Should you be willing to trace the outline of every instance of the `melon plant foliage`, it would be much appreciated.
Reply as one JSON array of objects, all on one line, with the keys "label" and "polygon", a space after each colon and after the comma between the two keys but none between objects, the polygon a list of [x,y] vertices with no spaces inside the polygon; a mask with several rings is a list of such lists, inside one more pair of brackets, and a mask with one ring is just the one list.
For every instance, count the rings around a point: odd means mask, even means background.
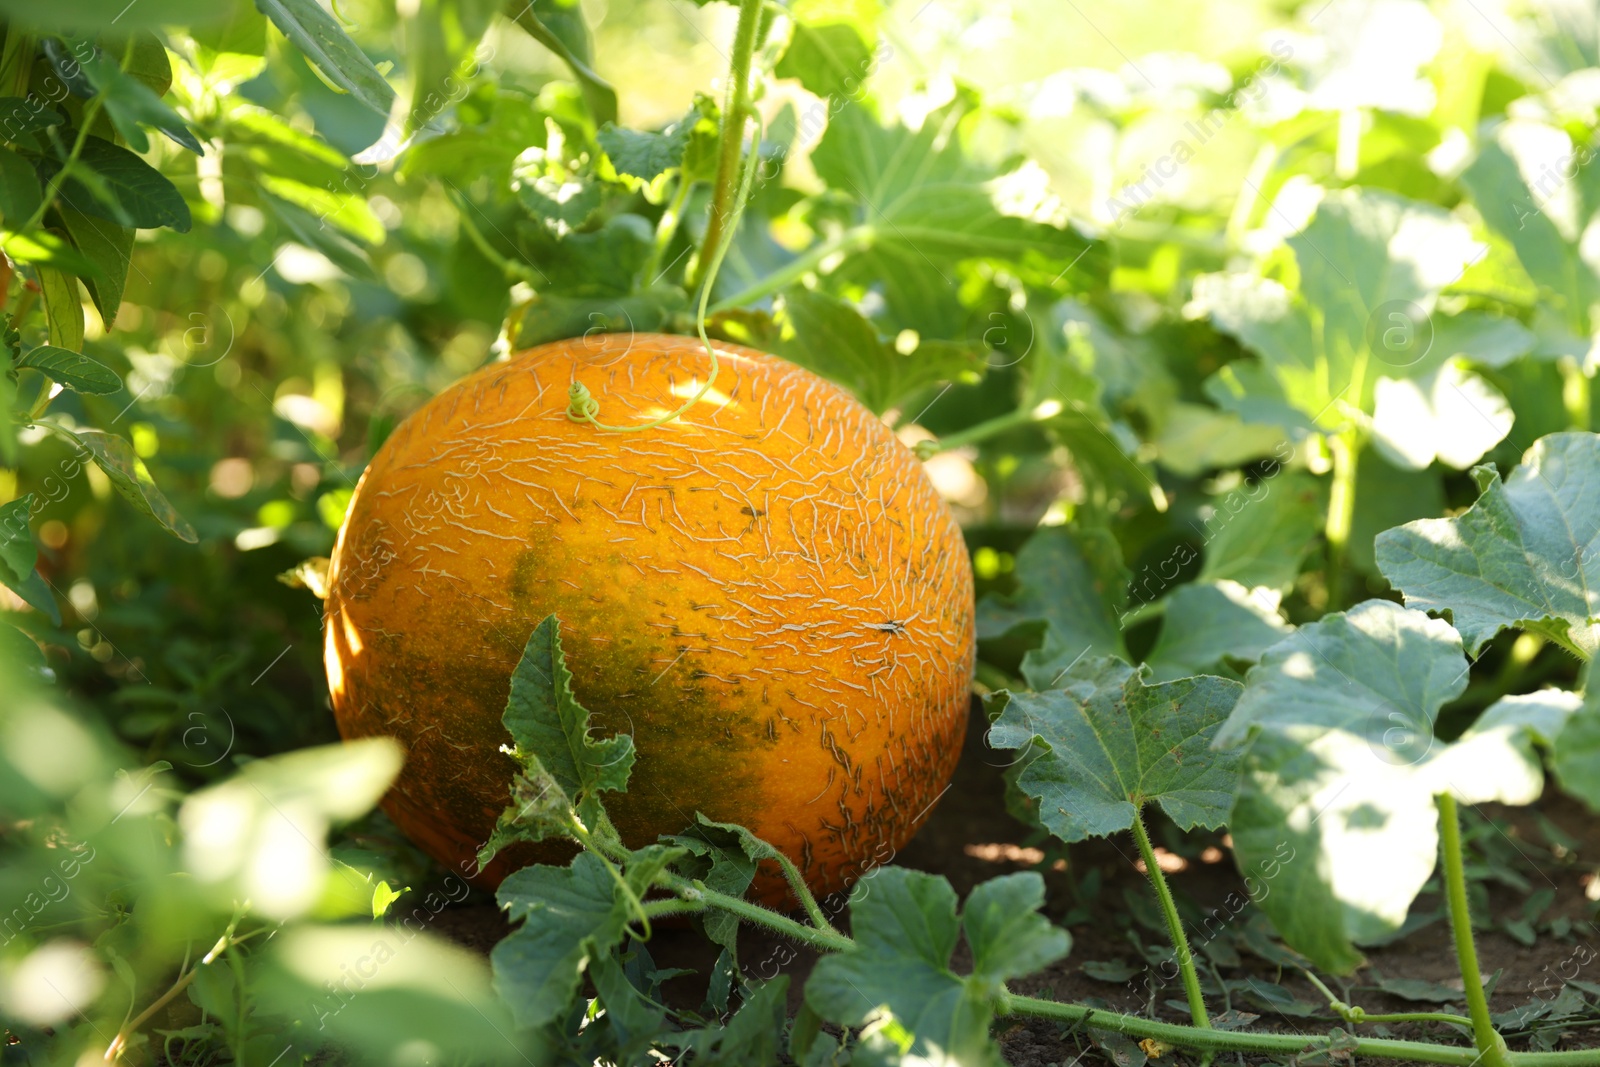
[{"label": "melon plant foliage", "polygon": [[[920,0],[618,1],[0,0],[0,1019],[5,1063],[998,1064],[1023,1020],[1123,1064],[1240,1054],[1292,1063],[1382,1058],[1505,1067],[1595,1065],[1592,979],[1523,1012],[1492,1012],[1471,945],[1489,899],[1470,833],[1486,804],[1521,808],[1555,796],[1600,813],[1600,694],[1587,685],[1600,634],[1600,445],[1594,391],[1600,192],[1593,14],[1537,2],[1486,35],[1479,12],[1418,3],[1150,4],[1066,14],[1041,5],[979,11]],[[506,935],[473,951],[446,933],[489,894],[428,859],[375,810],[406,758],[387,738],[338,743],[320,650],[326,564],[361,472],[405,415],[472,370],[543,341],[697,329],[782,356],[842,386],[911,447],[963,527],[977,584],[979,730],[1027,841],[1066,866],[1071,901],[1031,869],[979,882],[963,899],[945,876],[880,857],[847,894],[815,900],[790,858],[743,827],[685,811],[679,833],[624,844],[605,807],[643,782],[627,726],[591,718],[562,653],[579,635],[553,614],[528,632],[501,721],[517,774],[480,861],[537,844],[546,860],[510,873],[492,896]],[[1060,1002],[1048,993],[1063,966],[1109,976],[1119,967],[1070,955],[1095,884],[1072,857],[1099,837],[1136,845],[1153,897],[1126,898],[1135,922],[1167,933],[1136,1011]],[[1283,973],[1319,982],[1327,1005],[1199,968],[1154,843],[1187,847],[1202,838],[1226,849],[1254,910],[1240,936]],[[1450,919],[1463,979],[1421,1043],[1392,1038],[1326,987],[1434,916]],[[663,926],[706,940],[703,974],[657,961]],[[784,914],[746,898],[754,883],[784,876],[798,907]],[[754,926],[780,947],[752,953]]]}]

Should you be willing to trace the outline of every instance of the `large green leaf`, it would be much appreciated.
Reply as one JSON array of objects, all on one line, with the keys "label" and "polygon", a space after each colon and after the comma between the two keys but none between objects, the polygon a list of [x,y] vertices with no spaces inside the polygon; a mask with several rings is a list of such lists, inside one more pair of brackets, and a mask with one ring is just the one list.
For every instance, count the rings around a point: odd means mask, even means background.
[{"label": "large green leaf", "polygon": [[501,814],[492,837],[479,852],[480,863],[485,863],[503,847],[516,840],[541,840],[553,834],[569,833],[573,818],[580,818],[593,831],[606,827],[599,792],[625,790],[634,760],[633,740],[624,733],[602,740],[592,739],[589,715],[570,690],[571,674],[564,662],[558,618],[550,614],[531,633],[511,681],[509,697],[502,719],[515,744],[507,750],[521,767],[512,784],[512,804]]},{"label": "large green leaf", "polygon": [[1482,377],[1468,371],[1454,359],[1426,375],[1409,379],[1380,379],[1376,386],[1372,428],[1374,446],[1397,468],[1423,471],[1436,460],[1459,470],[1472,466],[1509,433],[1515,417],[1505,397]]},{"label": "large green leaf", "polygon": [[[963,916],[958,920],[956,894],[944,877],[893,867],[880,867],[858,883],[851,895],[851,915],[856,947],[820,959],[805,988],[806,1003],[822,1017],[840,1025],[856,1027],[872,1022],[881,1028],[892,1019],[914,1038],[908,1051],[919,1062],[946,1062],[975,1067],[1002,1063],[988,1031],[1006,980],[1034,972],[1064,956],[1070,949],[1070,937],[1037,913],[1044,897],[1043,880],[1034,872],[1014,874],[982,883],[971,893]],[[965,979],[950,970],[951,956],[963,927],[974,959],[973,973]]]},{"label": "large green leaf", "polygon": [[1446,792],[1465,802],[1527,803],[1537,795],[1536,762],[1531,772],[1525,740],[1517,731],[1487,728],[1446,745],[1434,735],[1439,708],[1466,689],[1468,666],[1458,634],[1447,624],[1387,601],[1371,600],[1303,627],[1270,649],[1247,675],[1245,691],[1216,740],[1218,747],[1249,743],[1230,823],[1240,870],[1258,880],[1271,870],[1272,886],[1255,897],[1289,944],[1327,969],[1345,973],[1362,961],[1356,945],[1385,938],[1401,926],[1412,902],[1433,870],[1438,842],[1435,797]]},{"label": "large green leaf", "polygon": [[0,506],[0,582],[13,590],[26,602],[51,618],[52,622],[60,624],[59,611],[47,583],[36,570],[37,552],[29,527],[34,501],[33,494],[27,494]]},{"label": "large green leaf", "polygon": [[1024,674],[1035,689],[1051,689],[1059,677],[1080,659],[1107,656],[1127,658],[1117,614],[1126,599],[1126,574],[1110,536],[1089,531],[1071,531],[1064,527],[1040,528],[1016,556],[1017,591],[1011,598],[987,597],[979,604],[977,620],[979,638],[996,638],[1029,623],[1045,623],[1043,644],[1024,658]]},{"label": "large green leaf", "polygon": [[1243,386],[1244,395],[1262,397],[1269,405],[1255,416],[1282,421],[1269,407],[1284,403],[1305,419],[1329,429],[1345,425],[1352,410],[1371,411],[1375,386],[1380,377],[1402,378],[1415,374],[1431,339],[1429,319],[1440,289],[1456,280],[1480,251],[1465,226],[1438,208],[1384,192],[1351,189],[1327,194],[1310,223],[1289,239],[1301,277],[1298,292],[1291,292],[1275,281],[1248,275],[1204,276],[1196,280],[1193,310],[1208,312],[1217,325],[1256,352],[1271,383],[1254,381],[1234,373],[1229,379]]},{"label": "large green leaf", "polygon": [[815,95],[847,97],[859,94],[874,65],[872,42],[864,38],[858,26],[845,22],[831,22],[812,25],[797,21],[790,42],[773,72],[778,78],[794,78]]},{"label": "large green leaf", "polygon": [[618,173],[650,182],[670,169],[680,167],[700,116],[697,109],[685,119],[670,125],[660,132],[645,132],[608,124],[597,132],[596,139]]},{"label": "large green leaf", "polygon": [[395,93],[373,63],[351,39],[334,16],[315,0],[256,0],[256,5],[330,82],[379,114],[388,116],[393,108]]},{"label": "large green leaf", "polygon": [[1588,660],[1600,647],[1600,521],[1600,435],[1574,432],[1549,435],[1536,442],[1504,483],[1488,467],[1477,470],[1483,494],[1468,512],[1453,518],[1422,519],[1381,534],[1375,543],[1379,569],[1413,607],[1449,614],[1472,656],[1502,628],[1517,627],[1541,634]]},{"label": "large green leaf", "polygon": [[1038,693],[997,693],[993,703],[1000,708],[987,737],[994,748],[1026,750],[1030,757],[1016,784],[1038,802],[1039,820],[1055,835],[1069,842],[1129,829],[1146,803],[1156,803],[1181,828],[1218,827],[1227,820],[1238,763],[1237,753],[1210,751],[1212,739],[1239,699],[1241,685],[1212,675],[1147,685],[1141,672],[1113,658],[1084,661],[1067,674],[1060,689]]}]

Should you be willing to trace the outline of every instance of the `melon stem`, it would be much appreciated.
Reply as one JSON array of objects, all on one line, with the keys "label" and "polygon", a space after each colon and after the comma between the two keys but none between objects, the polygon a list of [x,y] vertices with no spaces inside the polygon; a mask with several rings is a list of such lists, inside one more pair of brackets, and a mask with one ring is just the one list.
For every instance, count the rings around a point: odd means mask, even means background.
[{"label": "melon stem", "polygon": [[1146,830],[1141,809],[1136,811],[1132,823],[1131,830],[1142,856],[1166,922],[1187,997],[1194,1025],[1199,1028],[1210,1029],[1210,1024],[1191,949],[1172,895],[1159,864]]}]

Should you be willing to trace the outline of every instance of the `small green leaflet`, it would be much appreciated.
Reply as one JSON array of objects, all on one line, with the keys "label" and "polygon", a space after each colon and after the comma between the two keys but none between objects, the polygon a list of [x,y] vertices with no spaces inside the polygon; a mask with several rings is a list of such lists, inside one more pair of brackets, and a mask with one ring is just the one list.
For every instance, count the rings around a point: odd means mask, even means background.
[{"label": "small green leaflet", "polygon": [[78,352],[49,345],[41,345],[29,351],[18,361],[18,366],[37,370],[59,383],[80,393],[103,395],[117,392],[122,386],[122,381],[114,371],[95,360]]},{"label": "small green leaflet", "polygon": [[79,443],[108,477],[116,491],[180,539],[189,543],[197,543],[198,536],[192,526],[182,518],[154,482],[144,464],[127,441],[117,436],[93,429],[69,430],[57,423],[48,423],[52,428]]},{"label": "small green leaflet", "polygon": [[1026,750],[1030,759],[1016,781],[1019,788],[1039,802],[1038,819],[1055,835],[1068,843],[1129,829],[1146,803],[1155,802],[1180,828],[1219,827],[1226,821],[1237,771],[1238,754],[1210,752],[1212,740],[1240,697],[1239,682],[1203,675],[1147,685],[1141,672],[1113,658],[1081,661],[1062,681],[1062,688],[1045,693],[996,693],[990,705],[998,711],[987,737],[992,748]]},{"label": "small green leaflet", "polygon": [[849,302],[799,286],[784,291],[781,309],[776,318],[777,336],[766,340],[769,349],[849,389],[864,404],[879,415],[930,385],[978,370],[982,365],[982,349],[956,342],[921,341],[916,349],[905,355],[879,336],[876,327]]},{"label": "small green leaflet", "polygon": [[256,6],[334,85],[381,115],[389,116],[395,100],[395,93],[373,63],[350,38],[334,17],[315,0],[256,0]]},{"label": "small green leaflet", "polygon": [[998,638],[1028,623],[1045,622],[1043,645],[1026,656],[1022,671],[1034,689],[1048,689],[1077,659],[1111,655],[1127,659],[1116,612],[1126,598],[1126,577],[1114,542],[1108,533],[1045,526],[1037,531],[1016,556],[1017,593],[1010,598],[986,597],[978,606],[977,622],[979,639]]},{"label": "small green leaflet", "polygon": [[[805,988],[806,1004],[823,1018],[843,1026],[902,1027],[912,1044],[901,1051],[971,1067],[1001,1064],[999,1050],[987,1033],[1007,980],[1037,971],[1068,954],[1071,942],[1068,934],[1037,913],[1044,900],[1043,879],[1035,872],[1012,874],[980,884],[972,892],[958,921],[956,894],[945,878],[892,866],[879,868],[856,885],[851,896],[851,917],[857,947],[820,959]],[[971,976],[958,976],[950,970],[951,955],[963,930],[974,960]]]},{"label": "small green leaflet", "polygon": [[1159,638],[1146,658],[1152,677],[1159,681],[1212,672],[1215,667],[1232,662],[1254,663],[1265,649],[1278,642],[1293,629],[1280,616],[1278,591],[1263,586],[1250,590],[1234,581],[1224,580],[1217,582],[1183,584],[1168,597]]},{"label": "small green leaflet", "polygon": [[[753,880],[759,861],[778,858],[777,850],[742,826],[714,821],[697,812],[694,825],[680,835],[662,840],[686,851],[686,857],[678,863],[678,870],[712,890],[742,898]],[[737,949],[738,917],[727,911],[708,910],[697,917],[706,937],[723,949],[712,974],[708,995],[709,1004],[718,1012],[725,1011],[734,980],[738,977]]]},{"label": "small green leaflet", "polygon": [[[1268,650],[1246,678],[1245,691],[1215,742],[1220,747],[1247,744],[1240,786],[1229,822],[1241,871],[1258,877],[1276,862],[1273,887],[1257,900],[1289,945],[1335,973],[1345,973],[1362,962],[1356,945],[1387,937],[1401,926],[1415,897],[1434,869],[1438,838],[1435,797],[1446,792],[1467,803],[1526,803],[1538,796],[1538,770],[1522,732],[1534,722],[1487,722],[1450,744],[1438,740],[1433,729],[1441,707],[1465,690],[1469,665],[1457,634],[1448,624],[1385,600],[1371,600],[1303,627]],[[1285,849],[1299,859],[1283,863]]]},{"label": "small green leaflet", "polygon": [[36,570],[37,550],[32,538],[29,525],[35,499],[32,494],[27,494],[0,506],[0,582],[9,587],[30,605],[42,612],[58,626],[61,621],[58,608],[45,581]]},{"label": "small green leaflet", "polygon": [[558,618],[550,614],[531,633],[511,681],[510,693],[502,720],[515,744],[507,750],[522,767],[512,784],[512,804],[501,814],[491,839],[479,852],[479,863],[486,863],[504,846],[518,840],[538,841],[554,834],[569,833],[573,818],[581,819],[591,831],[610,828],[597,794],[606,790],[625,790],[635,756],[632,738],[624,733],[599,741],[591,739],[589,712],[578,703],[570,688],[571,676],[563,657]]},{"label": "small green leaflet", "polygon": [[[512,1010],[519,1027],[540,1027],[564,1016],[577,995],[585,972],[595,956],[608,955],[623,941],[632,912],[614,871],[607,871],[607,861],[587,850],[578,854],[567,868],[538,864],[513,872],[500,885],[496,898],[511,922],[522,922],[518,929],[497,944],[491,954],[495,987]],[[666,865],[684,854],[682,849],[651,846],[634,854],[620,877],[640,900]]]},{"label": "small green leaflet", "polygon": [[84,337],[85,325],[83,308],[80,300],[77,279],[52,267],[39,267],[37,272],[46,318],[50,344],[73,353],[81,351]]},{"label": "small green leaflet", "polygon": [[1450,616],[1472,656],[1502,628],[1519,627],[1548,638],[1587,661],[1600,647],[1600,438],[1588,432],[1555,433],[1536,441],[1507,480],[1500,482],[1489,466],[1474,469],[1483,493],[1471,509],[1458,517],[1421,519],[1377,536],[1376,551],[1379,570],[1405,596],[1407,605]]},{"label": "small green leaflet", "polygon": [[60,125],[65,121],[61,113],[45,105],[43,100],[37,97],[0,96],[0,128],[7,130],[8,138],[15,143],[17,139],[29,134],[41,131],[48,127]]},{"label": "small green leaflet", "polygon": [[20,262],[36,265],[46,264],[85,278],[97,275],[98,269],[91,260],[77,250],[66,240],[47,230],[37,230],[25,234],[0,230],[0,248],[9,257]]}]

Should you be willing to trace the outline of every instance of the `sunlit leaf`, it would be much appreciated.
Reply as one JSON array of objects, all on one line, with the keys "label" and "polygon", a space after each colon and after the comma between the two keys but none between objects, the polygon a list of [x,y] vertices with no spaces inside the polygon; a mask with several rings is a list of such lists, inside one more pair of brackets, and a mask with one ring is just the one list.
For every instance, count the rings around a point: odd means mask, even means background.
[{"label": "sunlit leaf", "polygon": [[114,371],[95,360],[78,352],[49,345],[41,345],[24,354],[18,365],[38,370],[53,380],[78,392],[92,394],[107,394],[117,392],[122,386],[122,381]]},{"label": "sunlit leaf", "polygon": [[994,748],[1028,750],[1030,757],[1016,784],[1038,802],[1038,819],[1053,833],[1068,843],[1129,829],[1145,804],[1156,803],[1181,828],[1218,827],[1226,821],[1237,771],[1238,754],[1210,752],[1211,741],[1239,698],[1240,683],[1207,675],[1148,685],[1140,671],[1112,658],[1082,661],[1049,692],[1002,694],[992,700],[998,711],[987,737]]},{"label": "sunlit leaf", "polygon": [[1563,432],[1542,438],[1530,448],[1519,465],[1503,483],[1488,468],[1478,468],[1482,495],[1466,513],[1453,518],[1422,519],[1380,534],[1376,543],[1379,570],[1405,596],[1407,605],[1450,615],[1471,655],[1503,628],[1517,627],[1549,637],[1587,660],[1600,645],[1600,550],[1600,435]]},{"label": "sunlit leaf", "polygon": [[1199,582],[1182,585],[1168,596],[1160,636],[1146,658],[1154,679],[1165,680],[1210,672],[1219,665],[1254,662],[1264,650],[1280,640],[1294,628],[1283,620],[1278,610],[1279,596],[1276,590],[1265,587],[1248,588],[1230,579],[1213,582]]},{"label": "sunlit leaf", "polygon": [[[1070,937],[1037,913],[1044,898],[1042,878],[1032,871],[994,879],[975,888],[959,921],[956,894],[944,878],[892,866],[878,868],[858,883],[851,896],[851,917],[857,947],[820,959],[806,986],[806,1003],[824,1018],[843,1026],[862,1026],[886,1008],[914,1041],[908,1051],[931,1060],[969,1065],[997,1065],[1002,1061],[988,1031],[1004,981],[1039,969],[1067,954]],[[963,927],[974,958],[973,974],[965,980],[950,970],[950,958]]]},{"label": "sunlit leaf", "polygon": [[332,14],[314,0],[255,0],[257,6],[289,40],[335,85],[379,114],[389,116],[396,94],[372,62],[352,40]]}]

